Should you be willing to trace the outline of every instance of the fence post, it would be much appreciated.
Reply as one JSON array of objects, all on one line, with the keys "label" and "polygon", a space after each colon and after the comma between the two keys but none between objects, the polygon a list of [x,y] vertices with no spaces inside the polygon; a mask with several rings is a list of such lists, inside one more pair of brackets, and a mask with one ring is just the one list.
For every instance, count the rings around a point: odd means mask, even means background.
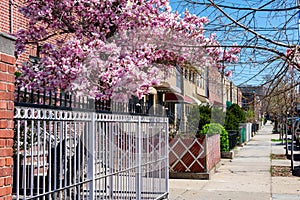
[{"label": "fence post", "polygon": [[13,120],[14,116],[14,84],[15,78],[14,74],[15,70],[14,43],[14,38],[4,33],[0,33],[0,184],[0,199],[12,199],[12,190],[13,154],[14,122]]},{"label": "fence post", "polygon": [[142,146],[142,133],[141,120],[141,116],[138,117],[137,132],[137,143],[136,152],[137,166],[138,164],[136,171],[136,199],[139,200],[141,199],[142,181]]},{"label": "fence post", "polygon": [[168,182],[169,178],[169,125],[168,120],[170,119],[166,118],[165,120],[166,126],[165,141],[166,141],[165,146],[165,154],[166,158],[165,169],[165,182],[166,180],[165,185],[166,183],[165,187],[166,191],[165,190],[166,194],[166,197],[168,197],[169,193],[169,180]]},{"label": "fence post", "polygon": [[89,194],[89,198],[90,200],[94,200],[95,198],[95,147],[94,143],[95,145],[94,139],[95,141],[95,117],[96,113],[94,112],[92,112],[90,113],[91,117],[91,123],[90,121],[87,135],[88,133],[88,148],[87,146],[88,152],[88,175],[88,179],[90,180],[89,185],[89,191],[88,189]]},{"label": "fence post", "polygon": [[205,162],[205,169],[204,169],[206,173],[209,173],[208,164],[208,160],[207,160],[209,152],[208,153],[208,148],[209,150],[207,139],[208,141],[208,134],[205,134],[204,143],[204,145],[203,145],[205,149],[204,148],[204,152],[205,160],[204,158]]}]

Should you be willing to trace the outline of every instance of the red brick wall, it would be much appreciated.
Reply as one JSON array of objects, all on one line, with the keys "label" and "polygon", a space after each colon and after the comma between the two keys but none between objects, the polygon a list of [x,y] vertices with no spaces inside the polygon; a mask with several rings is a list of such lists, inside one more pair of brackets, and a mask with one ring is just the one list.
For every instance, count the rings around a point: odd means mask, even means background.
[{"label": "red brick wall", "polygon": [[206,166],[208,171],[209,171],[219,162],[221,158],[220,147],[220,135],[218,134],[215,135],[207,136],[206,143]]},{"label": "red brick wall", "polygon": [[12,199],[11,192],[12,194],[12,185],[13,153],[13,142],[14,130],[13,132],[14,124],[13,118],[14,116],[14,80],[15,62],[15,58],[6,54],[0,52],[0,200],[7,200]]},{"label": "red brick wall", "polygon": [[[19,7],[23,4],[23,0],[13,0],[13,2],[12,11],[10,15],[10,7],[9,0],[0,0],[0,32],[6,33],[9,34],[15,34],[19,29],[24,28],[28,25],[28,21],[19,11]],[[35,55],[36,53],[36,48],[31,46],[27,46],[29,47],[25,50],[27,51],[21,55],[20,56],[16,62],[16,66],[18,67],[19,66],[24,62],[28,60],[29,55]],[[12,21],[12,27],[9,26],[11,26],[10,21],[11,19]],[[12,29],[12,32],[10,32],[10,29]]]},{"label": "red brick wall", "polygon": [[9,26],[10,28],[9,21],[9,0],[0,0],[0,31],[8,33],[9,31]]}]

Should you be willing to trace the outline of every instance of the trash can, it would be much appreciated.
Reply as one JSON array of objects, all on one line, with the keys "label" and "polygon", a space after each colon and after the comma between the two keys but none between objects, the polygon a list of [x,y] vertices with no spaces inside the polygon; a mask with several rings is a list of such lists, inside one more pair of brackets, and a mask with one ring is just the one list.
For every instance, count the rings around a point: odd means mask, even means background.
[{"label": "trash can", "polygon": [[240,139],[240,143],[244,143],[246,140],[246,127],[242,125],[239,127]]},{"label": "trash can", "polygon": [[238,136],[238,132],[240,131],[236,130],[237,131],[233,130],[228,130],[230,131],[226,131],[228,132],[229,144],[229,150],[231,150],[237,145],[238,141],[237,142]]}]

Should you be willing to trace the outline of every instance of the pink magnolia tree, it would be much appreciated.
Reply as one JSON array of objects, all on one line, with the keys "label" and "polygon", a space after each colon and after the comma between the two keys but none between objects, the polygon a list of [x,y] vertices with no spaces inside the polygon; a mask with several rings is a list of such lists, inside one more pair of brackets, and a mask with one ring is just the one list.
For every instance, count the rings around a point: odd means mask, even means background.
[{"label": "pink magnolia tree", "polygon": [[168,0],[111,0],[107,1],[91,0],[25,0],[20,12],[30,21],[27,29],[22,29],[17,32],[16,51],[17,56],[24,52],[27,44],[36,44],[39,48],[39,55],[40,59],[38,63],[32,63],[28,62],[22,66],[20,75],[17,80],[17,84],[28,89],[56,91],[58,90],[71,91],[98,99],[105,99],[110,98],[120,101],[127,99],[134,95],[140,98],[144,94],[148,93],[150,86],[159,84],[160,80],[159,72],[167,73],[172,67],[190,64],[196,67],[202,67],[204,63],[212,67],[222,67],[221,63],[228,62],[237,62],[239,49],[234,47],[224,51],[216,40],[215,34],[205,36],[204,26],[209,20],[205,17],[200,18],[191,14],[187,11],[182,15],[176,12],[172,12]]}]

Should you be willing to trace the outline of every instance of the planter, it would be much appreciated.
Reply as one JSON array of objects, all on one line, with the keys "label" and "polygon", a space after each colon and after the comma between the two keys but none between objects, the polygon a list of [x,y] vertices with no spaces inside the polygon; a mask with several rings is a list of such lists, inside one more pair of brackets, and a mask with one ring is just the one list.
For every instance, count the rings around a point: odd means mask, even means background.
[{"label": "planter", "polygon": [[217,135],[205,136],[198,138],[189,138],[177,137],[169,140],[170,149],[169,156],[170,174],[170,178],[186,178],[205,179],[209,178],[209,175],[220,161],[220,136],[218,133]]},{"label": "planter", "polygon": [[232,159],[234,158],[234,151],[231,151],[227,152],[221,152],[221,158]]}]

